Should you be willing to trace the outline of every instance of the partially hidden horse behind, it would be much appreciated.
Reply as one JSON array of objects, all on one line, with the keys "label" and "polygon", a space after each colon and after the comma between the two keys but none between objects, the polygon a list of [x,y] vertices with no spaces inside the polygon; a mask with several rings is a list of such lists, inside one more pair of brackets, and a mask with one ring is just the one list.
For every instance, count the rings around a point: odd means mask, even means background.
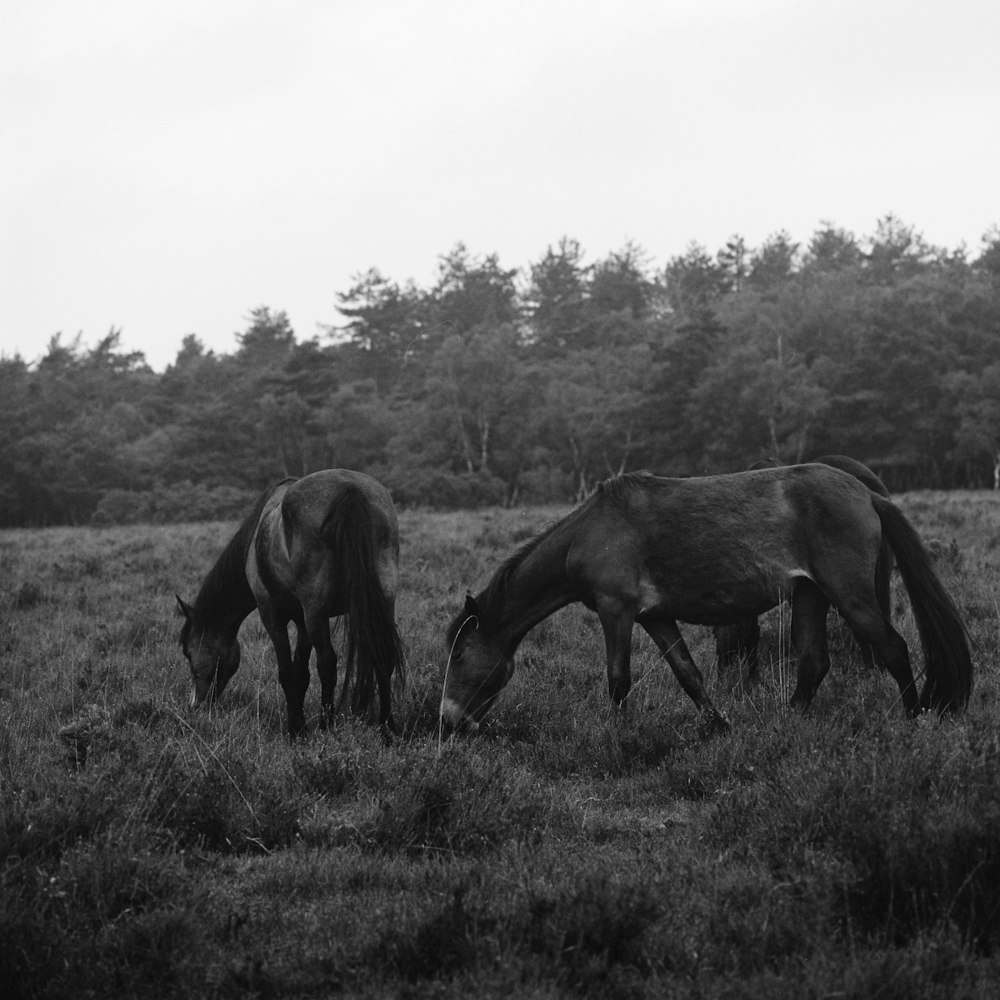
[{"label": "partially hidden horse behind", "polygon": [[[376,480],[360,472],[338,469],[317,472],[299,479],[285,479],[264,492],[206,576],[192,605],[176,597],[185,620],[180,640],[192,672],[191,706],[217,699],[240,664],[238,631],[242,622],[256,608],[273,644],[277,658],[279,682],[286,697],[288,733],[299,736],[305,729],[304,699],[309,682],[309,659],[314,648],[321,687],[321,729],[328,725],[334,712],[338,658],[331,639],[330,618],[346,614],[346,658],[341,705],[350,691],[352,711],[371,718],[377,692],[379,724],[392,729],[391,692],[393,674],[403,675],[404,651],[395,620],[399,546],[397,517],[388,490]],[[292,654],[288,631],[289,622],[296,624],[296,647]]]},{"label": "partially hidden horse behind", "polygon": [[[731,623],[714,627],[719,670],[725,672],[745,664],[749,681],[755,679],[759,670],[758,646],[760,639],[760,630],[757,616],[750,616]],[[813,462],[839,469],[853,476],[874,492],[887,499],[891,496],[884,483],[868,466],[848,456],[835,454],[815,458]],[[879,559],[876,565],[876,590],[880,607],[887,616],[890,611],[890,594],[892,563],[892,551],[884,537]],[[875,666],[874,652],[871,646],[859,640],[861,656],[867,667]],[[779,465],[776,460],[766,460],[753,464],[749,469],[773,468]]]},{"label": "partially hidden horse behind", "polygon": [[[791,641],[797,657],[797,684],[790,701],[804,711],[829,667],[825,614],[832,603],[895,678],[907,716],[916,716],[922,709],[961,710],[971,695],[973,673],[966,629],[953,602],[938,579],[916,531],[897,507],[845,472],[824,465],[812,464],[698,478],[669,480],[638,472],[604,482],[586,502],[506,559],[477,597],[470,596],[446,633],[449,655],[441,706],[442,720],[459,730],[474,730],[512,675],[514,651],[531,628],[563,606],[578,601],[597,613],[605,636],[609,695],[614,706],[622,706],[630,691],[631,633],[636,622],[653,638],[684,689],[713,729],[729,728],[706,692],[703,679],[683,640],[677,621],[713,626],[760,614],[791,595]],[[891,547],[911,601],[925,657],[925,684],[918,696],[905,640],[895,631],[879,602],[875,580],[883,537]]]}]

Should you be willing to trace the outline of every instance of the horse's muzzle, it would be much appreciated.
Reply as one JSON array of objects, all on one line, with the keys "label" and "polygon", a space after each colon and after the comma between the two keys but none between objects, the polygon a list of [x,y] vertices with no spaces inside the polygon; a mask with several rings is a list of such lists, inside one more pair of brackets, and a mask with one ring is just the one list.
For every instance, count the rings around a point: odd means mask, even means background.
[{"label": "horse's muzzle", "polygon": [[468,735],[476,733],[480,724],[464,711],[456,702],[450,699],[445,699],[441,706],[440,716],[447,728],[457,734]]},{"label": "horse's muzzle", "polygon": [[216,685],[214,682],[206,686],[199,685],[197,682],[192,682],[190,689],[189,700],[189,709],[195,709],[201,706],[206,706],[211,707],[217,698],[218,693]]}]

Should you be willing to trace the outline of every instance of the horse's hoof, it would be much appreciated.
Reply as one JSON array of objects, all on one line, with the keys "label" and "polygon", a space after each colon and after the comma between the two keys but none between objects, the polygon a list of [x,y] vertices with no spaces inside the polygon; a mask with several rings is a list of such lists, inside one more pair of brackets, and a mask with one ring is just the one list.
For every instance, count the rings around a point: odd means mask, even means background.
[{"label": "horse's hoof", "polygon": [[800,715],[805,715],[809,708],[811,699],[795,692],[789,701],[790,708],[794,710]]},{"label": "horse's hoof", "polygon": [[701,731],[705,737],[710,737],[718,735],[723,735],[731,731],[731,725],[726,718],[717,712],[714,711],[710,712],[706,712],[702,717]]}]

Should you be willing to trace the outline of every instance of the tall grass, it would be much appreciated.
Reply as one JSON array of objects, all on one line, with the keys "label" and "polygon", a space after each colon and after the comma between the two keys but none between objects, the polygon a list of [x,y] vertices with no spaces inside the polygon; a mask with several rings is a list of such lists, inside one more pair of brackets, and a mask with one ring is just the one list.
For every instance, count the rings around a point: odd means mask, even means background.
[{"label": "tall grass", "polygon": [[[345,717],[325,735],[317,732],[318,690],[307,696],[311,735],[291,744],[283,734],[283,702],[267,637],[254,617],[243,626],[243,664],[216,710],[191,714],[185,707],[188,677],[178,646],[173,594],[190,595],[233,528],[230,524],[0,532],[0,982],[9,996],[412,996],[988,997],[1000,978],[1000,744],[998,729],[1000,506],[988,494],[916,494],[900,501],[939,553],[939,569],[970,625],[978,674],[972,705],[962,718],[905,720],[892,680],[863,666],[848,630],[830,617],[832,668],[806,717],[791,713],[786,609],[767,615],[760,682],[716,675],[708,630],[683,630],[733,731],[711,739],[650,642],[636,635],[635,685],[624,720],[608,713],[600,626],[582,607],[567,608],[531,632],[518,654],[518,670],[479,738],[442,741],[435,725],[445,659],[444,625],[502,558],[562,510],[437,514],[404,512],[400,625],[409,647],[410,679],[396,712],[402,735],[387,747],[373,730]],[[917,657],[918,639],[902,595],[893,612]]]}]

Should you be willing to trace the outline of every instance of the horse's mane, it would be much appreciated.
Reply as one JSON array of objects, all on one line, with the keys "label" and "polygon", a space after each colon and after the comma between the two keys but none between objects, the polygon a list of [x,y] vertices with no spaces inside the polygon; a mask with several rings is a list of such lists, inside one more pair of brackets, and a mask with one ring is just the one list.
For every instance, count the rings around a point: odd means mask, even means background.
[{"label": "horse's mane", "polygon": [[648,489],[650,483],[657,478],[651,473],[645,470],[620,474],[599,483],[596,489],[596,493],[607,497],[614,502],[622,503],[628,500],[632,493],[639,489]]},{"label": "horse's mane", "polygon": [[276,489],[285,484],[294,481],[294,477],[288,477],[270,486],[259,496],[250,512],[230,540],[204,579],[194,603],[195,610],[200,617],[210,617],[214,620],[227,617],[230,611],[237,612],[246,602],[246,593],[249,589],[246,577],[246,560],[249,546],[265,505]]},{"label": "horse's mane", "polygon": [[[590,506],[593,500],[593,495],[563,518],[548,525],[519,548],[500,565],[482,591],[475,599],[481,613],[487,617],[492,609],[505,601],[511,578],[514,573],[537,548],[559,530],[576,522]],[[451,623],[447,632],[447,645],[452,645],[458,632],[469,616],[464,609]]]}]

